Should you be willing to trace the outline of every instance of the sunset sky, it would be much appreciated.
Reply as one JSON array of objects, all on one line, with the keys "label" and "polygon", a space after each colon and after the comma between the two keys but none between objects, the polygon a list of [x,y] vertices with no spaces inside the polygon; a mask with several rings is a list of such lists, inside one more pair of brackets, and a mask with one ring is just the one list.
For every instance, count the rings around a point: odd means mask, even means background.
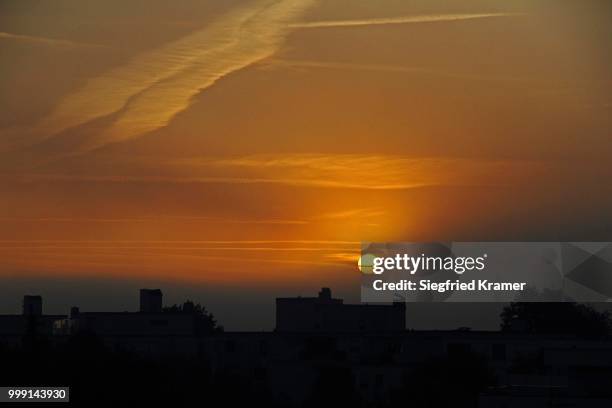
[{"label": "sunset sky", "polygon": [[[73,303],[89,309],[135,307],[135,288],[154,285],[165,287],[169,302],[191,297],[208,305],[229,328],[270,328],[272,307],[250,319],[223,305],[223,295],[247,308],[272,302],[275,295],[309,295],[322,286],[331,286],[350,299],[358,286],[356,263],[360,241],[525,240],[612,241],[612,5],[607,0],[455,0],[150,0],[85,2],[74,0],[0,0],[0,271],[2,312],[17,311],[23,292],[43,293],[51,311],[64,312]],[[111,307],[101,293],[117,292]]]}]

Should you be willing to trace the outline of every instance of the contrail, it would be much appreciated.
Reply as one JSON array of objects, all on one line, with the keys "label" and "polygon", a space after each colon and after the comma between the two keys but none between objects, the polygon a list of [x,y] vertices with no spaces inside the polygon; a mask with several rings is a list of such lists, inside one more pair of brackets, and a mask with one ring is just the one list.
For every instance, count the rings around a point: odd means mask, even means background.
[{"label": "contrail", "polygon": [[318,0],[259,0],[253,3],[233,9],[214,23],[202,29],[156,49],[137,56],[125,65],[113,69],[88,81],[78,90],[67,96],[58,104],[57,108],[39,123],[30,129],[17,129],[18,138],[6,136],[3,143],[9,147],[35,144],[69,129],[106,116],[116,115],[111,124],[88,137],[84,137],[72,151],[66,151],[65,155],[81,154],[112,143],[128,140],[166,126],[177,114],[188,108],[193,97],[226,76],[259,61],[273,56],[291,31],[300,28],[333,27],[434,22],[513,16],[519,14],[503,13],[455,14],[429,15],[357,20],[326,21],[298,23],[300,16]]},{"label": "contrail", "polygon": [[292,24],[291,27],[296,28],[313,28],[336,27],[347,27],[360,26],[383,25],[402,24],[417,23],[443,22],[500,17],[507,17],[524,15],[521,13],[476,13],[472,14],[449,14],[427,15],[409,16],[382,18],[351,20],[341,20],[321,21],[298,23]]},{"label": "contrail", "polygon": [[129,63],[90,80],[79,90],[63,99],[55,111],[39,124],[33,134],[34,141],[43,140],[62,131],[111,114],[117,114],[118,118],[107,128],[94,137],[83,141],[75,153],[83,153],[114,142],[127,140],[164,126],[177,114],[188,107],[192,97],[215,83],[220,78],[272,55],[282,43],[292,23],[317,0],[261,0],[230,11],[218,21],[203,29],[157,49],[136,57]]},{"label": "contrail", "polygon": [[236,26],[228,42],[222,46],[211,49],[204,58],[199,58],[187,67],[176,74],[159,81],[132,98],[119,119],[108,129],[89,145],[84,146],[84,150],[91,150],[105,144],[126,140],[165,126],[174,116],[188,107],[193,97],[227,75],[273,55],[281,44],[289,30],[290,22],[296,20],[315,1],[311,0],[283,0],[261,10],[257,10]]},{"label": "contrail", "polygon": [[78,42],[67,40],[27,35],[10,33],[4,32],[0,32],[0,39],[5,39],[45,45],[71,48],[76,47],[94,47],[107,48],[106,46],[102,45]]},{"label": "contrail", "polygon": [[264,62],[269,66],[276,66],[292,68],[316,68],[327,69],[350,70],[396,73],[423,74],[451,78],[478,81],[525,82],[528,80],[520,77],[498,76],[488,76],[480,74],[474,74],[462,73],[432,69],[432,68],[413,66],[386,65],[376,64],[365,64],[325,61],[296,60],[276,59],[269,59]]}]

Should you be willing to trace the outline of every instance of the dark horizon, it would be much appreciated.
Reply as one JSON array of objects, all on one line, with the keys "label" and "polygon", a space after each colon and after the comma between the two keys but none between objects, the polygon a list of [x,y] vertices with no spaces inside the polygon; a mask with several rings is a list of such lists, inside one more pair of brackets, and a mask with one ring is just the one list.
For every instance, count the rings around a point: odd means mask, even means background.
[{"label": "dark horizon", "polygon": [[[348,290],[315,282],[308,288],[292,286],[287,287],[265,288],[255,291],[251,288],[240,289],[235,287],[215,288],[198,287],[193,285],[185,286],[162,281],[147,281],[146,283],[131,281],[123,281],[119,284],[102,280],[98,282],[76,282],[72,279],[68,280],[12,280],[0,290],[0,314],[20,314],[23,295],[41,295],[43,299],[43,309],[46,314],[69,314],[71,306],[76,306],[86,312],[133,312],[138,310],[138,290],[142,288],[160,288],[164,294],[164,306],[182,303],[189,300],[201,304],[211,313],[227,331],[269,331],[274,329],[275,298],[280,297],[315,296],[321,287],[330,286],[335,297],[341,298],[347,303],[360,304],[359,282],[352,290]],[[463,327],[470,327],[475,330],[499,330],[499,314],[504,304],[461,303],[457,304],[434,303],[426,304],[412,303],[407,305],[407,327],[415,329],[451,330]]]}]

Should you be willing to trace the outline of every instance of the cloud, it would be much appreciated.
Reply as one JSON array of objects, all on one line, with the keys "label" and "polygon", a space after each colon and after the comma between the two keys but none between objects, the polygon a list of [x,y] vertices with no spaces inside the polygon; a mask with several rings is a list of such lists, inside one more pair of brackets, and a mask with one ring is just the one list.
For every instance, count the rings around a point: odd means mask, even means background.
[{"label": "cloud", "polygon": [[145,175],[39,174],[5,175],[6,181],[36,182],[156,183],[197,184],[272,184],[305,187],[347,189],[380,190],[402,190],[436,186],[487,186],[516,185],[547,174],[548,167],[546,163],[534,161],[506,160],[493,160],[469,158],[421,158],[387,155],[347,154],[271,154],[222,158],[200,157],[171,160],[154,164],[157,174],[168,174],[152,176]]},{"label": "cloud", "polygon": [[352,209],[343,211],[323,214],[315,218],[321,220],[336,220],[340,219],[371,218],[384,216],[385,212],[383,209],[371,208],[360,208],[356,209]]},{"label": "cloud", "polygon": [[70,48],[79,48],[83,47],[106,48],[106,46],[95,44],[85,43],[72,41],[68,40],[51,38],[10,33],[4,32],[0,32],[0,39],[15,40],[15,41],[51,46],[55,47]]},{"label": "cloud", "polygon": [[132,61],[90,80],[79,90],[65,97],[54,111],[38,125],[32,133],[35,140],[45,139],[62,131],[111,114],[118,115],[114,122],[93,137],[82,140],[75,153],[83,153],[111,143],[130,139],[164,126],[177,114],[189,106],[191,98],[225,76],[273,54],[282,42],[289,29],[290,23],[298,18],[316,0],[282,0],[277,2],[259,1],[234,9],[208,27],[154,50],[135,57]]},{"label": "cloud", "polygon": [[[292,266],[292,270],[301,269],[306,275],[296,275],[297,280],[313,274],[312,267],[345,267],[348,261],[340,255],[359,252],[359,241],[307,240],[204,240],[200,241],[134,240],[0,240],[0,253],[5,267],[29,268],[44,276],[49,271],[60,274],[84,276],[83,274],[120,277],[145,275],[149,277],[161,276],[192,281],[205,280],[245,280],[251,273],[256,282],[277,276],[290,280],[286,268]],[[225,273],[202,273],[221,270]],[[2,268],[0,275],[6,270]]]},{"label": "cloud", "polygon": [[53,182],[88,182],[111,183],[151,183],[192,184],[273,184],[327,188],[369,189],[380,190],[417,188],[427,186],[427,184],[412,183],[381,185],[374,185],[370,183],[354,182],[338,180],[330,180],[311,178],[300,178],[280,177],[272,175],[268,177],[191,177],[157,176],[101,175],[44,174],[25,174],[12,177],[10,179],[22,182],[34,182],[38,181]]},{"label": "cloud", "polygon": [[[300,16],[317,0],[283,0],[272,3],[262,0],[235,8],[215,22],[182,38],[135,57],[128,63],[87,81],[85,85],[61,100],[55,110],[31,129],[20,131],[17,146],[35,144],[64,131],[103,117],[113,117],[109,124],[86,136],[82,136],[78,143],[56,156],[61,157],[84,153],[106,145],[131,139],[165,126],[178,114],[189,106],[193,97],[229,74],[274,55],[290,31],[299,28],[358,26],[367,25],[397,24],[463,20],[517,15],[508,13],[451,14],[356,20],[328,21],[298,23]],[[59,40],[48,40],[54,43],[73,44]],[[16,145],[11,142],[9,146],[12,150]],[[29,40],[34,41],[34,37],[22,37]]]},{"label": "cloud", "polygon": [[331,240],[111,240],[70,240],[62,239],[40,240],[22,240],[0,239],[0,245],[20,243],[42,244],[55,243],[65,243],[77,245],[82,244],[96,244],[104,243],[116,245],[137,243],[144,244],[148,244],[153,243],[170,245],[177,244],[203,244],[207,245],[214,244],[218,245],[229,244],[235,245],[272,244],[307,244],[318,245],[323,244],[352,245],[359,244],[361,241]]},{"label": "cloud", "polygon": [[132,217],[114,218],[70,217],[32,217],[28,218],[8,217],[0,217],[0,222],[33,222],[56,223],[108,223],[112,224],[131,223],[170,222],[188,222],[209,223],[232,224],[296,225],[305,224],[309,222],[305,220],[271,219],[245,219],[225,218],[201,216],[165,216]]},{"label": "cloud", "polygon": [[226,225],[230,224],[259,225],[304,225],[320,221],[348,219],[360,219],[378,217],[384,216],[385,212],[381,209],[371,208],[358,208],[319,215],[305,219],[279,219],[275,218],[247,219],[227,218],[207,216],[189,216],[171,215],[149,216],[127,217],[54,217],[50,216],[44,217],[0,217],[0,222],[17,223],[41,223],[94,224],[115,224],[150,223],[161,222],[166,223],[170,222],[179,223],[187,222],[188,223],[221,224]]},{"label": "cloud", "polygon": [[474,13],[470,14],[448,14],[426,15],[406,16],[382,18],[378,18],[351,20],[340,20],[320,21],[296,23],[290,26],[294,28],[314,28],[337,27],[350,27],[361,26],[384,25],[422,23],[444,22],[468,20],[499,17],[504,17],[521,16],[521,13]]},{"label": "cloud", "polygon": [[300,60],[276,59],[270,59],[265,61],[265,66],[275,67],[329,69],[366,71],[415,74],[422,74],[448,78],[487,82],[493,81],[508,82],[535,82],[526,78],[506,76],[490,76],[480,73],[474,74],[446,71],[423,67],[415,67],[395,65],[347,63],[342,62],[326,61]]},{"label": "cloud", "polygon": [[[135,57],[128,63],[87,81],[83,87],[63,98],[53,112],[19,138],[20,145],[34,144],[71,128],[82,125],[98,118],[113,115],[113,119],[109,125],[80,140],[66,155],[85,153],[110,143],[128,140],[167,125],[173,117],[187,108],[195,95],[216,83],[221,78],[261,60],[271,57],[278,49],[289,32],[298,28],[333,27],[451,21],[517,15],[509,13],[454,14],[413,16],[390,18],[297,23],[300,17],[317,0],[283,0],[271,3],[263,0],[235,8],[215,22],[182,38]],[[58,40],[48,40],[60,44],[74,44]],[[29,40],[34,41],[34,37],[23,37]]]},{"label": "cloud", "polygon": [[250,174],[251,176],[290,184],[307,185],[322,187],[350,188],[380,190],[397,190],[418,188],[433,186],[506,185],[524,181],[525,177],[542,173],[546,166],[541,163],[532,161],[494,160],[467,158],[410,157],[394,155],[344,154],[287,154],[285,155],[258,155],[234,158],[205,160],[189,159],[180,162],[185,165],[190,165],[194,167],[223,168],[224,174]]}]

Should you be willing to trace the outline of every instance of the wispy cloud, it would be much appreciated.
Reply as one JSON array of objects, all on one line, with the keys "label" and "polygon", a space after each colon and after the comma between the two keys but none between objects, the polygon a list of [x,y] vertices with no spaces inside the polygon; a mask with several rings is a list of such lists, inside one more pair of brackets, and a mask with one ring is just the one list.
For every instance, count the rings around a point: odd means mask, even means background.
[{"label": "wispy cloud", "polygon": [[361,241],[331,240],[78,240],[54,239],[8,240],[0,240],[0,245],[19,243],[45,244],[52,243],[68,243],[78,245],[107,243],[117,245],[138,243],[141,244],[148,244],[153,243],[160,244],[173,245],[194,244],[209,245],[213,244],[220,245],[228,244],[235,245],[274,244],[298,244],[321,245],[335,244],[340,245],[358,245]]},{"label": "wispy cloud", "polygon": [[329,61],[297,60],[281,59],[272,58],[265,61],[265,66],[287,68],[305,68],[366,71],[395,73],[418,74],[423,74],[433,76],[483,82],[535,82],[527,78],[516,77],[512,76],[492,76],[481,73],[475,74],[447,71],[427,67],[409,66],[374,64],[364,64]]},{"label": "wispy cloud", "polygon": [[359,208],[342,211],[322,214],[315,219],[322,220],[354,219],[355,218],[359,219],[368,218],[380,217],[384,215],[385,211],[379,208]]},{"label": "wispy cloud", "polygon": [[339,20],[319,21],[296,23],[290,26],[294,28],[314,28],[337,27],[349,27],[362,26],[383,25],[402,24],[443,22],[469,20],[486,18],[520,16],[524,14],[517,13],[475,13],[465,14],[447,14],[425,15],[406,16],[382,18],[359,19],[353,20]]},{"label": "wispy cloud", "polygon": [[[353,265],[354,260],[348,257],[349,253],[359,254],[359,241],[260,240],[185,241],[135,240],[124,241],[108,240],[0,240],[0,254],[4,267],[26,269],[42,275],[52,272],[56,276],[60,274],[92,275],[124,277],[131,276],[163,277],[191,281],[230,281],[234,280],[260,282],[264,279],[275,279],[280,276],[284,281],[294,279],[310,279],[317,270],[312,267],[331,268],[346,270],[348,264]],[[0,269],[0,276],[4,276],[6,269]],[[220,270],[225,273],[213,273]]]},{"label": "wispy cloud", "polygon": [[310,185],[322,187],[355,188],[379,190],[409,189],[433,186],[499,185],[512,184],[530,174],[540,174],[545,168],[545,164],[537,162],[505,160],[488,160],[468,158],[447,158],[411,157],[388,155],[347,154],[287,154],[283,155],[259,155],[244,157],[198,161],[198,158],[180,161],[185,165],[223,168],[226,173],[239,173],[290,184]]},{"label": "wispy cloud", "polygon": [[16,41],[49,46],[67,48],[79,48],[83,47],[106,48],[106,46],[95,44],[71,41],[69,40],[52,38],[19,34],[4,32],[0,32],[0,39],[12,40]]},{"label": "wispy cloud", "polygon": [[[235,8],[217,21],[180,39],[135,57],[128,63],[89,80],[82,88],[67,96],[60,102],[55,110],[34,127],[20,136],[19,143],[27,145],[40,141],[66,130],[105,116],[116,115],[107,126],[82,139],[67,155],[90,151],[110,143],[128,140],[167,125],[174,116],[188,107],[193,97],[227,75],[273,55],[278,49],[289,32],[298,28],[333,27],[434,22],[499,17],[517,15],[509,13],[451,14],[353,20],[327,21],[299,23],[300,16],[317,0],[283,0],[277,1],[260,0]],[[35,41],[48,41],[55,44],[77,45],[69,41],[42,39],[37,37],[19,36],[22,40]]]},{"label": "wispy cloud", "polygon": [[11,180],[26,182],[42,181],[49,182],[89,182],[112,183],[157,183],[188,184],[272,184],[327,188],[370,189],[376,190],[405,189],[424,187],[433,184],[413,183],[401,183],[376,185],[369,182],[355,181],[329,180],[314,178],[300,178],[282,177],[271,175],[267,177],[193,177],[160,176],[98,175],[49,174],[48,174],[26,174],[17,176],[10,176]]},{"label": "wispy cloud", "polygon": [[252,224],[275,225],[295,225],[306,224],[309,222],[305,220],[273,219],[245,219],[225,218],[201,216],[167,216],[134,217],[113,218],[91,217],[30,217],[26,218],[12,217],[0,217],[0,222],[32,222],[55,223],[107,223],[111,224],[134,223],[169,222],[190,222],[220,224]]},{"label": "wispy cloud", "polygon": [[136,57],[131,62],[90,80],[79,90],[65,97],[54,112],[47,117],[32,133],[35,140],[45,139],[66,129],[115,113],[118,117],[108,126],[91,138],[82,141],[73,153],[86,152],[110,143],[127,140],[164,126],[177,114],[189,106],[192,97],[212,85],[221,78],[273,54],[282,42],[291,25],[316,0],[284,0],[278,1],[260,0],[234,9],[214,23],[181,39]]},{"label": "wispy cloud", "polygon": [[25,182],[81,182],[120,183],[185,183],[248,184],[271,184],[307,187],[376,190],[402,190],[436,186],[512,185],[524,182],[528,177],[542,176],[548,169],[547,164],[535,161],[493,160],[466,158],[418,158],[388,155],[346,154],[277,154],[222,158],[200,157],[173,160],[156,164],[156,170],[161,176],[134,175],[40,174],[5,175],[7,180]]}]

